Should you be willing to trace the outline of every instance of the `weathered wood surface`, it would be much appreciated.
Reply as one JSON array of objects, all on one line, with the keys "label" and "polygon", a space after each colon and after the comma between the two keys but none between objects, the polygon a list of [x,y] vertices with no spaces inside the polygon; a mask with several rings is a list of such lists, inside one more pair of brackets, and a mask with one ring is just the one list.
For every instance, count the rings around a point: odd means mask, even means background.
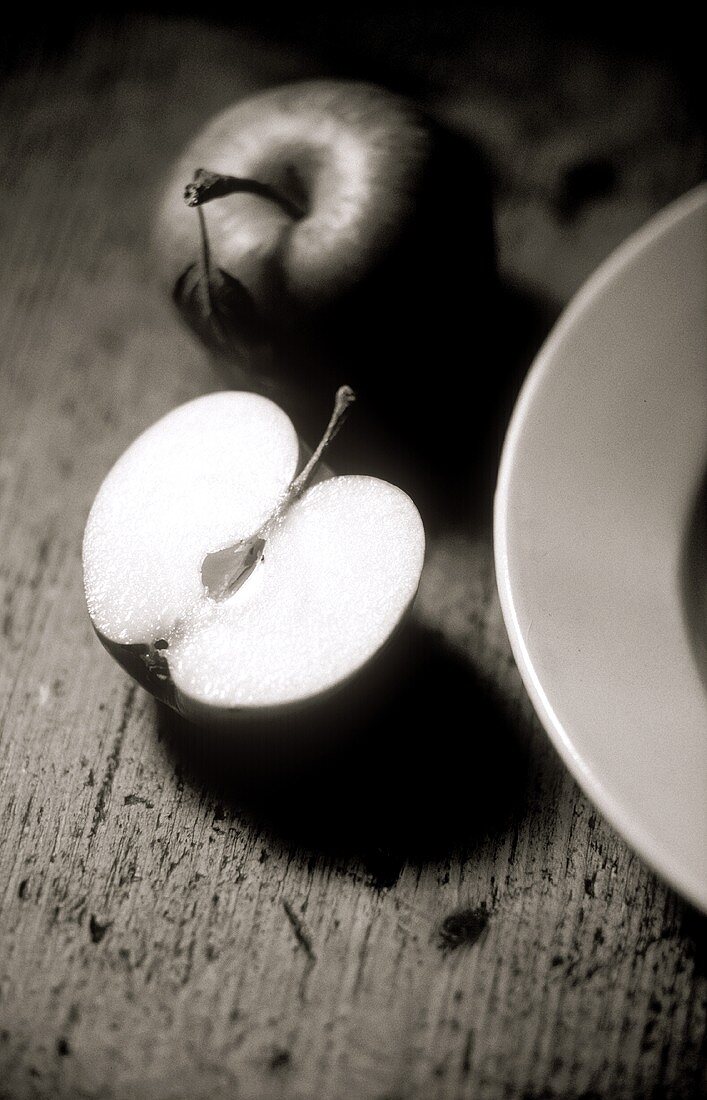
[{"label": "weathered wood surface", "polygon": [[[177,403],[222,384],[202,352],[178,324],[156,281],[146,242],[152,203],[164,165],[209,113],[256,86],[315,70],[310,61],[251,38],[197,24],[145,19],[83,33],[66,53],[28,58],[4,80],[0,133],[3,157],[0,438],[0,806],[0,1097],[488,1098],[697,1096],[704,1082],[705,922],[646,869],[576,789],[532,716],[507,644],[493,581],[488,500],[474,526],[450,530],[433,541],[418,607],[436,697],[416,700],[417,723],[389,730],[390,743],[369,747],[370,757],[272,794],[226,788],[206,762],[185,752],[149,698],[115,667],[92,635],[83,602],[79,548],[87,511],[101,478],[135,434]],[[430,54],[430,102],[441,114],[479,135],[495,169],[500,268],[556,310],[604,254],[655,209],[696,182],[700,137],[670,70],[575,48],[554,53],[492,29],[444,63]],[[619,165],[594,201],[575,207],[573,166],[589,157]],[[532,98],[522,88],[539,65],[547,80]]]}]

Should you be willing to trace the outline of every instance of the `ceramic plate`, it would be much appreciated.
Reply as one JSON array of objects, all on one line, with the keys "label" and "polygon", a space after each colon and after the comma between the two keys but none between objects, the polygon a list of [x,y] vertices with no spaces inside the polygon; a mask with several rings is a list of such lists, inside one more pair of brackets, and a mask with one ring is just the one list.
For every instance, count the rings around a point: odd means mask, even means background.
[{"label": "ceramic plate", "polygon": [[655,870],[701,909],[707,908],[707,483],[707,185],[679,199],[631,238],[596,272],[564,313],[535,361],[521,391],[505,441],[495,499],[495,559],[502,607],[515,658],[540,719],[575,778],[610,822]]}]

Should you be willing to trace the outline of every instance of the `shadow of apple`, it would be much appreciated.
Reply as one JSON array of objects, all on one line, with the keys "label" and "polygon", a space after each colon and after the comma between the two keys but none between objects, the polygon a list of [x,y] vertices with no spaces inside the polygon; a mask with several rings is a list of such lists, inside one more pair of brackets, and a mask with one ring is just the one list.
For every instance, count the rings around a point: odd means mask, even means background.
[{"label": "shadow of apple", "polygon": [[285,845],[335,863],[360,860],[375,886],[392,885],[405,863],[418,864],[451,856],[460,849],[468,852],[485,836],[505,830],[524,802],[528,773],[525,738],[492,690],[434,634],[412,623],[401,632],[393,688],[387,676],[372,681],[366,676],[350,686],[375,700],[362,721],[361,712],[335,699],[313,723],[310,716],[294,717],[277,730],[267,722],[240,737],[192,727],[167,707],[159,706],[159,737],[184,780],[210,796],[223,813],[252,824]]},{"label": "shadow of apple", "polygon": [[[526,368],[557,315],[556,307],[500,280],[496,267],[491,180],[482,151],[471,139],[434,124],[437,154],[431,161],[415,207],[415,215],[395,246],[345,294],[317,312],[300,316],[296,325],[273,335],[267,352],[270,381],[263,389],[287,411],[303,439],[316,442],[329,415],[333,391],[343,383],[353,386],[359,399],[350,428],[338,438],[333,461],[336,471],[373,474],[397,484],[413,497],[429,530],[468,514],[469,502],[479,490],[492,488],[505,427]],[[244,375],[234,357],[215,356],[226,384],[261,389],[258,373]]]},{"label": "shadow of apple", "polygon": [[[272,351],[277,387],[267,391],[287,411],[305,441],[317,440],[329,415],[332,393],[342,382],[352,384],[359,398],[347,431],[338,435],[331,460],[338,472],[372,474],[406,489],[421,511],[428,534],[472,521],[488,533],[498,458],[514,399],[530,360],[555,317],[553,307],[501,282],[496,271],[490,180],[480,150],[469,138],[438,130],[440,149],[416,202],[414,219],[394,250],[337,302],[281,334]],[[333,861],[361,860],[378,886],[394,881],[403,863],[449,858],[460,847],[467,851],[490,833],[504,832],[527,800],[529,732],[463,658],[452,653],[439,635],[408,622],[384,657],[320,706],[293,711],[283,721],[251,723],[236,740],[216,730],[194,729],[165,707],[159,710],[159,736],[185,779],[206,792],[229,813],[292,846]],[[233,385],[237,366],[226,358],[220,362],[227,384]]]}]

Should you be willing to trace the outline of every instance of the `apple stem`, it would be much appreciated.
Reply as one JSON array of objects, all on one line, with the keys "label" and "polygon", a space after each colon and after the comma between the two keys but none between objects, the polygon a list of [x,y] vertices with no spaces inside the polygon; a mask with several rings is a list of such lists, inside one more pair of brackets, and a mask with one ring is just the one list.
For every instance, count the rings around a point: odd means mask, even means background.
[{"label": "apple stem", "polygon": [[291,218],[298,219],[302,217],[302,210],[287,198],[269,185],[254,179],[225,175],[200,168],[195,171],[193,180],[185,187],[184,200],[188,206],[200,208],[204,203],[235,193],[245,193],[257,195],[277,205]]},{"label": "apple stem", "polygon": [[208,554],[203,561],[201,571],[202,584],[208,596],[217,601],[225,599],[239,589],[248,578],[262,558],[263,550],[271,531],[292,503],[296,501],[306,488],[320,460],[342,425],[348,410],[355,399],[355,392],[345,384],[337,390],[332,414],[321,440],[302,471],[292,482],[285,496],[273,513],[253,536],[237,544]]},{"label": "apple stem", "polygon": [[210,244],[203,210],[198,206],[197,211],[199,222],[201,245],[200,259],[202,274],[199,284],[202,289],[203,297],[203,304],[207,314],[214,315],[212,296],[213,276]]},{"label": "apple stem", "polygon": [[307,486],[319,462],[341,427],[347,414],[349,407],[357,398],[351,386],[343,385],[336,391],[334,407],[329,422],[319,443],[305,466],[292,483],[286,498],[286,505],[297,499]]}]

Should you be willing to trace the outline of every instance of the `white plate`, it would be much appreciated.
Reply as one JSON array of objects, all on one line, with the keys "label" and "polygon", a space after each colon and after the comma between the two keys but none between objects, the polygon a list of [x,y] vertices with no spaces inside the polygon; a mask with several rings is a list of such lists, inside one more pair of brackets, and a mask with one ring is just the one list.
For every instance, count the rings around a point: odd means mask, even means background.
[{"label": "white plate", "polygon": [[707,559],[707,531],[696,509],[707,491],[707,185],[679,199],[620,247],[589,281],[567,309],[540,352],[522,388],[505,441],[496,491],[494,525],[496,572],[503,611],[515,658],[539,717],[572,774],[609,821],[654,869],[698,906],[707,911]]}]

